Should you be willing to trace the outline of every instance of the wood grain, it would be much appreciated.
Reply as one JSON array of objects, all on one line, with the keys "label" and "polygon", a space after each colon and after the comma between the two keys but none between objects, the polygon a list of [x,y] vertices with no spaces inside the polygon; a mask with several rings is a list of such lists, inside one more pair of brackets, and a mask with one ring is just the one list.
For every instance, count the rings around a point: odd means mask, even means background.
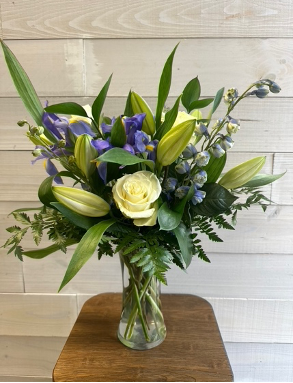
[{"label": "wood grain", "polygon": [[[0,293],[24,293],[24,285],[22,267],[22,263],[15,257],[7,254],[7,251],[1,247],[0,252],[0,261],[1,265],[0,270]],[[2,234],[0,237],[1,245],[3,245],[2,240]]]},{"label": "wood grain", "polygon": [[112,0],[91,2],[90,0],[69,1],[43,0],[33,3],[28,0],[16,0],[12,2],[2,1],[3,37],[13,39],[80,38],[144,38],[163,38],[220,37],[292,37],[292,4],[285,1],[276,1],[272,0],[264,1],[223,1],[201,0],[196,2],[189,0],[183,0],[179,2],[164,0],[152,0],[146,3],[133,0],[126,1]]},{"label": "wood grain", "polygon": [[[166,339],[159,347],[143,352],[133,351],[120,344],[115,335],[119,321],[121,303],[120,294],[103,294],[91,298],[84,306],[54,369],[53,376],[53,381],[199,381],[231,381],[233,377],[211,306],[201,298],[189,295],[162,295],[162,301],[168,334]],[[87,352],[91,348],[91,353]]]}]

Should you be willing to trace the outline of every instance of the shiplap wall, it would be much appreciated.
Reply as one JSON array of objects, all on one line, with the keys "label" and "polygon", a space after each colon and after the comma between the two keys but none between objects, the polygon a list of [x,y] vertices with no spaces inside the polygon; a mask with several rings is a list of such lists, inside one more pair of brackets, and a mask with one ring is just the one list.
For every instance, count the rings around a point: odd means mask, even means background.
[{"label": "shiplap wall", "polygon": [[[159,78],[165,60],[177,42],[181,41],[174,60],[174,70],[169,106],[190,79],[198,75],[202,85],[203,96],[213,96],[220,87],[237,87],[242,91],[252,82],[263,77],[275,78],[282,88],[281,94],[262,100],[251,98],[242,102],[232,115],[242,121],[241,130],[235,138],[236,143],[229,157],[231,166],[261,153],[267,156],[266,171],[278,173],[288,170],[286,176],[271,187],[266,187],[267,194],[278,205],[272,205],[264,214],[258,207],[241,213],[236,232],[222,232],[223,244],[204,242],[212,264],[194,259],[187,274],[173,268],[168,275],[169,286],[163,292],[192,293],[207,298],[213,306],[230,360],[236,381],[293,381],[293,250],[292,245],[293,201],[292,197],[293,165],[293,2],[269,0],[151,0],[147,2],[134,0],[0,0],[0,34],[25,68],[42,100],[52,103],[69,100],[90,104],[110,74],[114,74],[105,111],[110,116],[121,113],[128,91],[132,87],[154,106]],[[120,267],[117,259],[92,259],[59,295],[57,291],[72,253],[57,253],[41,261],[26,259],[23,264],[0,248],[0,381],[50,381],[53,367],[82,305],[91,295],[107,291],[121,291]],[[0,237],[2,245],[8,236],[4,229],[14,222],[7,214],[16,208],[38,206],[36,189],[45,175],[41,164],[30,165],[32,147],[24,136],[25,131],[16,125],[17,120],[29,117],[17,95],[3,59],[0,54]],[[31,249],[33,243],[28,237],[23,245]],[[218,116],[225,110],[221,107]]]}]

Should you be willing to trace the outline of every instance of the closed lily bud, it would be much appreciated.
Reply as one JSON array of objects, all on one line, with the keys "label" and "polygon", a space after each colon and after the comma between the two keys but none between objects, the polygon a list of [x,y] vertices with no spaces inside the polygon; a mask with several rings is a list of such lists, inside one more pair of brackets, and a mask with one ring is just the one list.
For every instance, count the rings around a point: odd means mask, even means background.
[{"label": "closed lily bud", "polygon": [[171,128],[171,130],[163,136],[159,143],[157,147],[157,161],[163,166],[169,165],[174,162],[183,151],[186,147],[193,133],[195,125],[195,120],[187,120]]},{"label": "closed lily bud", "polygon": [[147,134],[152,136],[155,132],[155,123],[154,116],[150,108],[144,99],[136,93],[135,92],[131,92],[131,106],[134,114],[140,114],[144,113],[146,115],[144,120],[142,124],[142,130]]},{"label": "closed lily bud", "polygon": [[84,173],[87,178],[89,178],[91,174],[95,171],[96,167],[96,165],[92,162],[91,161],[97,157],[98,153],[96,149],[91,145],[92,138],[90,135],[86,134],[82,134],[77,138],[74,149],[74,155],[76,160],[76,164],[80,170]]},{"label": "closed lily bud", "polygon": [[266,157],[256,157],[249,160],[243,163],[242,163],[228,171],[220,180],[218,183],[227,189],[234,189],[240,187],[252,179],[261,169],[265,163]]},{"label": "closed lily bud", "polygon": [[85,190],[62,186],[53,186],[52,191],[56,199],[61,203],[71,210],[79,214],[90,217],[99,217],[104,216],[109,213],[110,209],[109,204],[105,200],[98,196],[90,192],[85,191]]}]

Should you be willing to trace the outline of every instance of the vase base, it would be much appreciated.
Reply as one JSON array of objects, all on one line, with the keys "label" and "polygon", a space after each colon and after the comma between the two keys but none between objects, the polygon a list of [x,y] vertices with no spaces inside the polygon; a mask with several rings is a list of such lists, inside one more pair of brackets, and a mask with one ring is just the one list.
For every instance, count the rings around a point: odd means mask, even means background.
[{"label": "vase base", "polygon": [[136,350],[141,350],[139,351],[148,350],[154,348],[158,346],[165,340],[166,334],[162,337],[157,340],[149,342],[144,341],[140,342],[135,342],[126,339],[120,335],[119,330],[118,332],[118,338],[121,343],[125,346],[131,349]]}]

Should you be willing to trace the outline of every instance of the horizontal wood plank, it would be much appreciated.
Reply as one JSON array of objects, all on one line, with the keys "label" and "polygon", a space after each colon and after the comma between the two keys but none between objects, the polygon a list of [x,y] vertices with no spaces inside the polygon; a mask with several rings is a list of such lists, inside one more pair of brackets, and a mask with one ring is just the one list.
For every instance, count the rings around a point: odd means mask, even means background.
[{"label": "horizontal wood plank", "polygon": [[1,319],[0,328],[0,335],[38,336],[55,337],[64,337],[68,336],[72,326],[76,319],[77,313],[76,295],[62,295],[54,294],[50,295],[34,294],[0,294],[0,315]]},{"label": "horizontal wood plank", "polygon": [[7,375],[0,375],[0,382],[52,382],[52,378],[51,377],[37,376],[33,376]]},{"label": "horizontal wood plank", "polygon": [[286,203],[291,205],[293,202],[292,186],[293,184],[293,153],[276,153],[274,156],[274,167],[273,171],[276,175],[282,173],[286,170],[286,174],[277,182],[272,185],[272,199],[275,203],[282,204]]},{"label": "horizontal wood plank", "polygon": [[[232,115],[235,118],[240,119],[241,123],[241,129],[233,138],[235,142],[234,147],[232,151],[251,152],[283,153],[292,151],[293,132],[289,129],[279,129],[275,126],[289,126],[293,118],[292,100],[288,98],[284,98],[280,97],[276,98],[269,96],[268,98],[261,100],[254,97],[248,98],[239,103]],[[1,116],[0,127],[1,139],[0,146],[0,150],[33,150],[33,145],[25,136],[26,128],[21,128],[17,125],[17,121],[25,119],[32,123],[34,123],[19,98],[9,98],[5,97],[0,99],[0,112]],[[111,117],[120,115],[124,110],[126,99],[125,97],[111,97],[106,100],[105,106],[103,111],[105,115]],[[93,104],[94,97],[49,97],[47,101],[51,104],[69,101],[77,102],[81,105]],[[226,107],[223,102],[215,114],[215,119],[224,117],[226,111]],[[146,100],[154,111],[156,104],[156,98],[146,97]],[[165,105],[170,108],[175,101],[174,97],[170,97]],[[203,116],[207,116],[208,108],[203,109]],[[41,98],[44,105],[45,103],[45,98]],[[281,157],[276,158],[278,161]]]},{"label": "horizontal wood plank", "polygon": [[133,0],[93,2],[89,0],[79,1],[61,1],[54,0],[47,2],[43,0],[33,3],[28,0],[14,0],[14,2],[5,2],[1,5],[3,25],[3,37],[13,39],[80,38],[139,38],[148,37],[157,38],[158,36],[166,38],[217,37],[271,37],[292,37],[292,4],[282,1],[276,2],[272,0],[256,3],[251,0],[243,2],[230,0],[222,2],[215,2],[211,0],[201,0],[196,2],[189,0],[179,2],[164,0],[156,0],[146,3]]},{"label": "horizontal wood plank", "polygon": [[[84,95],[83,70],[84,61],[83,56],[83,40],[28,40],[26,41],[10,41],[6,43],[13,52],[27,73],[39,96],[58,95]],[[10,97],[18,95],[16,91],[5,62],[3,54],[0,54],[0,96]]]},{"label": "horizontal wood plank", "polygon": [[[1,345],[0,352],[0,381],[52,381],[52,371],[66,340],[66,337],[53,337],[31,336],[12,336],[0,336],[0,341]],[[7,380],[1,380],[6,377],[10,378]],[[19,380],[21,376],[24,380]]]},{"label": "horizontal wood plank", "polygon": [[[12,255],[7,253],[5,249],[1,248],[0,251],[0,260],[1,264],[0,271],[0,293],[20,293],[24,292],[24,285],[22,267],[22,263],[17,258]],[[1,241],[1,246],[3,245],[2,240],[3,235],[0,235]]]},{"label": "horizontal wood plank", "polygon": [[[25,44],[20,40],[13,40],[7,42],[27,72],[39,95],[44,97],[57,96],[96,96],[111,74],[115,73],[108,94],[114,97],[127,96],[130,87],[143,96],[153,97],[157,96],[158,85],[163,66],[167,58],[177,43],[177,39],[130,39],[120,40],[95,39],[84,41],[84,47],[82,40],[26,40]],[[252,83],[262,78],[269,77],[276,80],[282,89],[281,97],[293,97],[293,79],[292,60],[293,39],[251,39],[191,39],[183,40],[179,46],[174,59],[172,85],[169,95],[175,97],[180,94],[187,83],[197,75],[202,85],[202,96],[214,96],[218,90],[224,86],[228,88],[235,86],[242,92]],[[0,60],[0,97],[15,97],[16,93],[2,54]],[[129,57],[133,57],[134,51],[136,59],[130,61]],[[237,60],[233,59],[237,51]],[[213,60],[210,59],[213,51]]]},{"label": "horizontal wood plank", "polygon": [[225,346],[234,375],[234,382],[292,382],[293,378],[293,361],[292,363],[293,348],[293,344],[275,344],[253,343],[225,343]]},{"label": "horizontal wood plank", "polygon": [[[181,41],[174,58],[173,66],[172,85],[170,91],[170,96],[178,97],[191,79],[197,76],[202,84],[202,96],[214,96],[218,90],[224,86],[228,88],[235,87],[242,91],[259,79],[269,77],[276,80],[282,89],[282,97],[292,97],[293,81],[292,57],[293,39],[189,39]],[[115,73],[109,91],[110,96],[127,96],[130,88],[144,96],[157,96],[158,84],[163,67],[166,60],[178,41],[173,39],[157,39],[105,40],[95,39],[85,41],[86,96],[96,96],[111,73]],[[119,60],[113,60],[113,51]],[[129,58],[135,54],[135,60]],[[211,51],[213,56],[211,60]]]}]

